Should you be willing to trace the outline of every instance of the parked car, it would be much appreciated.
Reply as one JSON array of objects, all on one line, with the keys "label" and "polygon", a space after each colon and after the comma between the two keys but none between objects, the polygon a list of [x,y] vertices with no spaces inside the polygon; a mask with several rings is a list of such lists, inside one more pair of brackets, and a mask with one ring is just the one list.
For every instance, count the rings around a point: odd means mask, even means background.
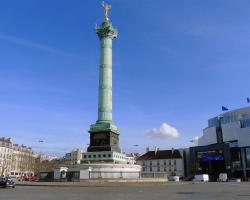
[{"label": "parked car", "polygon": [[227,173],[220,173],[219,176],[218,180],[216,181],[221,182],[227,182],[228,180],[228,178]]},{"label": "parked car", "polygon": [[5,188],[10,187],[15,188],[15,181],[12,179],[8,177],[0,177],[0,186],[1,188]]},{"label": "parked car", "polygon": [[184,177],[183,180],[184,181],[192,181],[194,179],[194,175],[189,175],[191,176]]},{"label": "parked car", "polygon": [[202,174],[200,175],[195,175],[194,179],[193,180],[193,181],[198,182],[209,182],[209,175],[207,174]]},{"label": "parked car", "polygon": [[170,181],[179,182],[180,181],[180,177],[178,176],[170,176],[168,180]]},{"label": "parked car", "polygon": [[30,182],[38,181],[38,180],[37,176],[25,176],[21,179],[24,181],[32,181]]},{"label": "parked car", "polygon": [[240,183],[241,181],[241,179],[239,178],[232,178],[227,181],[229,182],[235,182]]}]

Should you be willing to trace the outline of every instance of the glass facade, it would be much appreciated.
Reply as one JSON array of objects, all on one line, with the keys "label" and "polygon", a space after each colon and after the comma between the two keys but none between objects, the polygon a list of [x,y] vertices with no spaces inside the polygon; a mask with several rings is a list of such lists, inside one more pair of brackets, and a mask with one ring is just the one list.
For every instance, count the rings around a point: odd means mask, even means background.
[{"label": "glass facade", "polygon": [[240,148],[232,148],[230,149],[231,159],[233,169],[240,169],[242,167],[241,158]]},{"label": "glass facade", "polygon": [[219,121],[217,117],[215,118],[211,118],[213,119],[208,120],[208,127],[214,127],[219,126]]},{"label": "glass facade", "polygon": [[241,127],[243,128],[250,127],[250,118],[245,118],[241,120]]},{"label": "glass facade", "polygon": [[239,121],[241,117],[239,114],[240,113],[229,113],[231,114],[224,115],[222,119],[221,120],[221,124],[225,124],[232,123],[236,121]]},{"label": "glass facade", "polygon": [[[222,115],[221,121],[220,119],[222,125],[232,123],[237,121],[241,122],[241,128],[250,127],[250,115],[248,114],[243,114],[235,112],[233,112],[228,114]],[[220,123],[218,117],[214,117],[216,118],[209,119],[208,122],[208,127],[218,127]]]},{"label": "glass facade", "polygon": [[249,169],[250,167],[250,147],[246,147],[248,148],[245,148],[246,161],[246,165]]}]

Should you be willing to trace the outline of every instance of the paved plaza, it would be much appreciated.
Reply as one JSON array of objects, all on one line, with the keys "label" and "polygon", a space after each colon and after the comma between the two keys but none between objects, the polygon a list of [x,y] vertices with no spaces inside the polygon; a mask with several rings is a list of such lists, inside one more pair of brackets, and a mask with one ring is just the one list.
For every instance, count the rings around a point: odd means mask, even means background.
[{"label": "paved plaza", "polygon": [[178,184],[166,183],[168,184],[154,185],[136,185],[109,187],[60,187],[18,186],[14,189],[0,189],[0,199],[3,200],[69,200],[97,200],[101,199],[106,200],[139,200],[141,199],[146,200],[163,199],[174,200],[178,199],[211,200],[242,200],[250,200],[250,183],[200,183],[194,184],[190,183],[184,184]]}]

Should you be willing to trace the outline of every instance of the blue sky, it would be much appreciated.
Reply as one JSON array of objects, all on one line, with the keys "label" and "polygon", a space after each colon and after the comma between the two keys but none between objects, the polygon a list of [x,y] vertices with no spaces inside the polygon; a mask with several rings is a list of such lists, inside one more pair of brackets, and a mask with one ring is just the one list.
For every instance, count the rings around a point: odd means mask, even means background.
[{"label": "blue sky", "polygon": [[[113,50],[113,114],[115,123],[120,129],[120,145],[126,152],[137,151],[143,152],[147,146],[165,148],[189,146],[191,139],[202,134],[202,129],[206,127],[207,119],[219,114],[222,104],[232,109],[246,106],[246,97],[250,96],[249,88],[250,82],[250,24],[249,0],[211,0],[207,1],[191,0],[109,0],[113,7],[110,14],[113,25],[119,30],[119,38],[114,41]],[[76,147],[86,148],[88,141],[88,129],[90,124],[95,122],[97,118],[97,106],[99,51],[99,42],[94,30],[95,24],[100,24],[103,18],[103,12],[99,0],[21,0],[0,0],[0,136],[12,137],[14,142],[31,146],[37,151],[60,155]],[[170,138],[150,137],[147,133],[154,128],[158,128],[164,123],[178,130],[179,137]],[[39,139],[45,140],[42,144],[37,143]],[[133,147],[136,143],[140,147]]]}]

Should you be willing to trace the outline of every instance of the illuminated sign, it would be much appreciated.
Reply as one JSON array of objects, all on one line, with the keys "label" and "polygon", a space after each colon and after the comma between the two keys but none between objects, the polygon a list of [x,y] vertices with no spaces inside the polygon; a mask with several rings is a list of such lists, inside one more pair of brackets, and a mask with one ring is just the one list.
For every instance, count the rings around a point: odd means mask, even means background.
[{"label": "illuminated sign", "polygon": [[210,151],[206,152],[199,152],[197,153],[197,157],[199,161],[216,161],[223,160],[223,154],[221,152],[213,151]]}]

